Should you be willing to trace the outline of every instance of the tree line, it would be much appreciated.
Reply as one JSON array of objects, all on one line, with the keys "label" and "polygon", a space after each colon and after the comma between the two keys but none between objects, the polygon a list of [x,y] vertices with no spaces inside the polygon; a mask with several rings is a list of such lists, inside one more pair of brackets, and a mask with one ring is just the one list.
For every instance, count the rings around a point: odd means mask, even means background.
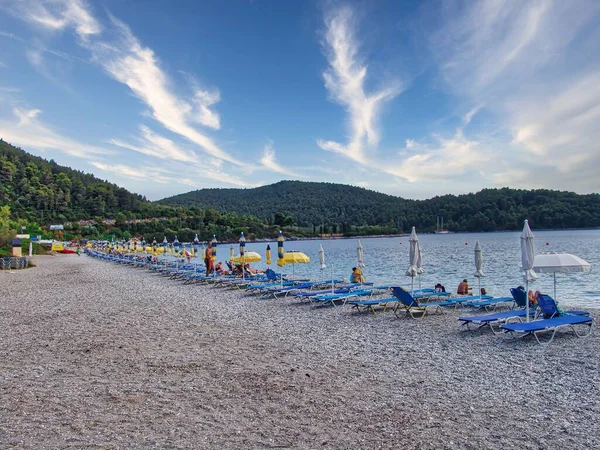
[{"label": "tree line", "polygon": [[[248,238],[275,238],[280,228],[289,236],[307,237],[331,234],[350,236],[408,233],[414,225],[421,232],[434,231],[437,217],[443,215],[445,228],[451,231],[492,231],[521,229],[524,218],[529,218],[532,227],[540,229],[587,228],[600,227],[600,195],[548,190],[485,189],[473,194],[440,196],[425,200],[409,200],[357,187],[331,183],[285,181],[253,189],[203,189],[153,202],[114,184],[30,154],[5,142],[0,139],[0,206],[5,207],[2,211],[0,245],[7,243],[7,237],[24,227],[30,232],[64,238],[128,238],[134,236],[162,241],[164,235],[171,242],[176,234],[181,241],[190,241],[198,234],[199,239],[205,241],[216,235],[220,241],[235,241],[243,231]],[[48,233],[49,224],[64,224],[64,233]]]}]

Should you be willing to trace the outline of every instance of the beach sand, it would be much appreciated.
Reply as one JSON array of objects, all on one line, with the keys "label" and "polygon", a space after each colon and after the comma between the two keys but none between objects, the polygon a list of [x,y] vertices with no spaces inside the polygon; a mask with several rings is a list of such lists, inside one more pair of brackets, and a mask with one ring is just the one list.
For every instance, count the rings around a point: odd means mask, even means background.
[{"label": "beach sand", "polygon": [[227,449],[280,448],[479,448],[600,448],[600,343],[597,329],[585,339],[561,332],[549,347],[541,347],[532,340],[520,340],[486,331],[466,332],[455,319],[465,311],[430,316],[420,320],[395,317],[393,313],[354,313],[349,306],[318,308],[290,299],[259,299],[229,290],[200,285],[186,285],[146,270],[113,264],[85,256],[35,257],[36,268],[0,274],[0,448],[96,448],[100,449],[165,448]]}]

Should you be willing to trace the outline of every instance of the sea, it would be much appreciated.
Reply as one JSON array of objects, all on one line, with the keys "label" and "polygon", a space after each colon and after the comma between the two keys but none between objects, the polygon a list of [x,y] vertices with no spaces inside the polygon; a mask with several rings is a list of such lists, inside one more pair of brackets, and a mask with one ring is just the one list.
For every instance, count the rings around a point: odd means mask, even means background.
[{"label": "sea", "polygon": [[[461,281],[466,278],[474,293],[479,292],[479,281],[489,294],[495,296],[510,296],[509,288],[525,284],[521,269],[520,231],[510,232],[431,234],[418,235],[422,253],[422,264],[425,271],[421,276],[413,279],[405,274],[409,266],[409,236],[350,239],[310,240],[285,241],[284,245],[285,251],[301,251],[311,258],[309,263],[287,265],[282,268],[277,266],[277,242],[246,243],[246,251],[254,251],[263,256],[262,261],[250,265],[254,268],[263,269],[267,267],[265,256],[267,244],[272,248],[272,268],[289,276],[319,280],[337,279],[348,280],[353,267],[357,266],[359,240],[363,248],[364,274],[367,280],[379,285],[400,285],[406,287],[433,287],[438,283],[443,284],[448,292],[454,292]],[[600,229],[588,230],[534,231],[536,254],[544,252],[570,253],[578,256],[593,265],[590,273],[556,273],[556,299],[562,305],[569,306],[600,307]],[[550,273],[540,273],[536,281],[530,283],[530,288],[554,296],[554,276]],[[479,280],[475,278],[475,245],[478,240],[482,249],[484,277]],[[217,248],[217,262],[229,260],[230,244],[220,244]],[[321,269],[320,258],[321,245],[324,251],[325,267]],[[234,253],[239,254],[239,246],[234,244]]]}]

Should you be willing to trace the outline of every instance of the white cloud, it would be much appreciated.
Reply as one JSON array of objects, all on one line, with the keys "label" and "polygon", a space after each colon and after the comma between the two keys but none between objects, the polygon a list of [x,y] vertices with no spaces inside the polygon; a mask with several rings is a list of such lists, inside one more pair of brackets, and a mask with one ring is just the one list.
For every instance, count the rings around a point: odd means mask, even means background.
[{"label": "white cloud", "polygon": [[458,128],[452,138],[444,138],[440,136],[434,136],[436,144],[418,144],[414,141],[401,152],[403,159],[399,165],[390,164],[380,167],[381,170],[411,182],[430,180],[433,176],[438,180],[449,180],[461,178],[466,174],[477,172],[492,162],[494,158],[489,150],[476,141],[470,140],[464,136],[462,128]]},{"label": "white cloud", "polygon": [[194,152],[183,150],[171,140],[156,133],[146,126],[142,125],[140,127],[141,136],[137,138],[138,144],[133,144],[116,139],[111,139],[109,142],[114,145],[161,159],[169,159],[182,162],[195,162],[198,158]]},{"label": "white cloud", "polygon": [[26,57],[29,62],[35,67],[38,68],[42,68],[43,64],[43,57],[40,50],[38,49],[30,49],[26,51]]},{"label": "white cloud", "polygon": [[[489,1],[447,3],[439,31],[430,33],[433,53],[439,62],[440,72],[449,90],[467,105],[475,105],[462,119],[464,129],[485,104],[487,132],[477,138],[477,147],[497,156],[485,169],[489,179],[502,186],[559,188],[587,192],[600,190],[600,179],[592,174],[600,169],[600,148],[596,145],[600,136],[597,125],[600,114],[600,73],[598,69],[597,35],[589,25],[599,17],[600,3],[576,0],[569,2],[534,0],[527,2],[511,2]],[[430,158],[420,165],[434,169],[437,158]]]},{"label": "white cloud", "polygon": [[15,8],[13,12],[29,22],[47,29],[54,30],[63,30],[67,28],[73,28],[79,36],[84,39],[91,35],[101,34],[102,28],[99,24],[88,11],[87,6],[82,0],[53,0],[49,2],[43,2],[32,0],[23,0],[14,4]]},{"label": "white cloud", "polygon": [[400,83],[394,82],[388,84],[372,94],[367,94],[365,90],[365,83],[367,76],[367,66],[362,64],[359,55],[359,46],[354,35],[353,10],[347,6],[331,12],[326,18],[325,49],[330,67],[323,74],[325,85],[332,99],[346,108],[349,115],[350,139],[346,146],[337,142],[319,139],[317,143],[322,149],[340,153],[360,163],[365,163],[368,158],[365,152],[369,148],[377,147],[380,137],[377,128],[377,117],[383,104],[397,96],[401,91]]},{"label": "white cloud", "polygon": [[172,182],[172,177],[163,175],[166,173],[173,175],[168,172],[155,167],[148,166],[132,167],[121,164],[109,164],[98,161],[92,161],[91,164],[102,171],[129,178],[141,180],[146,180],[162,184],[167,184]]},{"label": "white cloud", "polygon": [[0,137],[6,141],[27,148],[32,148],[42,150],[56,150],[66,154],[81,157],[85,157],[95,154],[109,154],[113,153],[109,150],[86,144],[69,138],[55,131],[38,119],[38,117],[42,112],[38,109],[33,109],[13,108],[13,114],[17,121],[12,120],[0,120]]},{"label": "white cloud", "polygon": [[150,109],[152,117],[172,132],[179,134],[200,147],[209,154],[234,164],[240,164],[238,160],[222,150],[208,137],[196,129],[191,123],[199,123],[215,128],[219,128],[219,119],[217,113],[212,113],[209,107],[219,100],[218,93],[196,89],[194,93],[194,106],[174,94],[170,87],[170,83],[165,73],[160,69],[158,60],[152,50],[142,46],[126,25],[113,18],[112,20],[119,39],[112,42],[96,42],[88,45],[98,63],[116,80],[128,86],[136,96],[144,102]]},{"label": "white cloud", "polygon": [[263,167],[271,171],[285,175],[295,177],[299,177],[301,176],[287,168],[279,164],[276,160],[275,154],[275,150],[273,146],[273,142],[268,142],[265,146],[263,150],[263,155],[260,161]]}]

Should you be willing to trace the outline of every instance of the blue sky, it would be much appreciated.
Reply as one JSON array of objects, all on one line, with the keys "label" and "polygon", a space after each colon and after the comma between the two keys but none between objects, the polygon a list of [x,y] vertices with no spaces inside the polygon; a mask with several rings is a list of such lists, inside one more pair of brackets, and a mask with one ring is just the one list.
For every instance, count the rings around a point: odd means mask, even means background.
[{"label": "blue sky", "polygon": [[51,0],[0,1],[0,137],[32,153],[124,186],[153,200],[205,187],[253,187],[287,179],[351,184],[407,198],[428,198],[437,194],[474,192],[486,187],[547,188],[589,193],[600,192],[600,3],[594,0],[466,1],[255,1]]}]

